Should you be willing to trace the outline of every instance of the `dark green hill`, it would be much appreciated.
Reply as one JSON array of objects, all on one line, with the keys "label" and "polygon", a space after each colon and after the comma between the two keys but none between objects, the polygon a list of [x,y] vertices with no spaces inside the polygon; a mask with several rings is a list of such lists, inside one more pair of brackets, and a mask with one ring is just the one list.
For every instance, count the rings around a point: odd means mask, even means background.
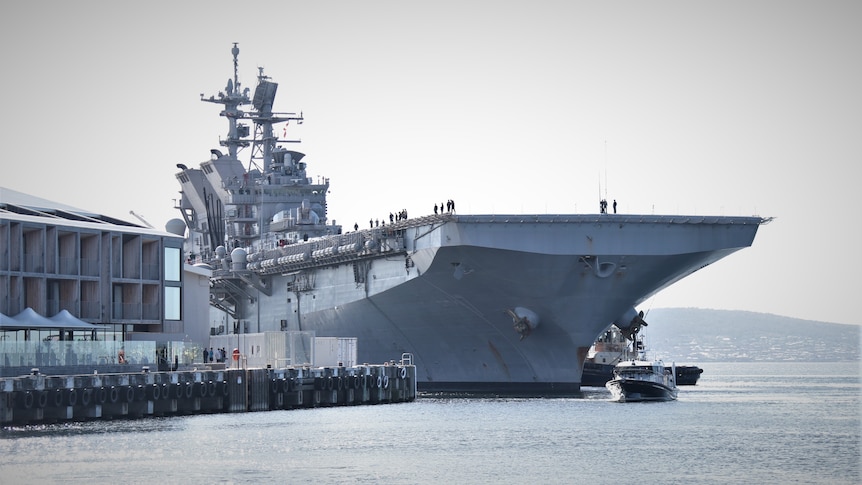
[{"label": "dark green hill", "polygon": [[647,347],[666,361],[671,360],[678,362],[740,361],[859,361],[862,344],[862,326],[830,323],[799,319],[770,314],[741,311],[717,310],[690,308],[662,308],[649,311],[645,318],[648,324],[645,333]]}]

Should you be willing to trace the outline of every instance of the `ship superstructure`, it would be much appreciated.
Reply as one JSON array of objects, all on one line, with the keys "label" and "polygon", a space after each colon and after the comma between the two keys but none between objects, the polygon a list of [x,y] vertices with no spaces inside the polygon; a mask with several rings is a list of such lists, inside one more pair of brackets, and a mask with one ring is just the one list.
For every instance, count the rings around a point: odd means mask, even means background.
[{"label": "ship superstructure", "polygon": [[[224,105],[220,115],[228,119],[227,154],[215,149],[199,169],[178,165],[182,194],[180,206],[188,233],[189,257],[212,267],[211,304],[231,317],[225,332],[308,331],[322,337],[356,337],[359,362],[382,362],[406,352],[413,353],[420,391],[479,392],[531,394],[578,393],[583,362],[592,343],[612,322],[625,331],[643,323],[636,306],[670,284],[752,243],[759,226],[768,220],[760,217],[677,216],[601,214],[514,215],[463,215],[452,212],[409,218],[404,213],[387,225],[344,233],[338,225],[328,223],[326,201],[329,179],[316,184],[307,176],[303,153],[283,148],[273,128],[278,123],[303,122],[302,114],[278,114],[271,111],[277,86],[260,71],[254,97],[242,90],[236,73],[239,49],[233,46],[234,74],[223,93],[203,100]],[[238,157],[244,147],[252,151],[247,167]]]}]

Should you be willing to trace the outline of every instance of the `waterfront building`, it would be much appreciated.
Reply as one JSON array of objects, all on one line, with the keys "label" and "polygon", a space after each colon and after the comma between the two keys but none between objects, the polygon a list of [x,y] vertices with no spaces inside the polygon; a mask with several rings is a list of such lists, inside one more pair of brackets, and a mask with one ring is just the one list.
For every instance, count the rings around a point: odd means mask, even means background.
[{"label": "waterfront building", "polygon": [[0,345],[0,366],[110,364],[123,360],[133,363],[156,363],[160,357],[170,364],[182,354],[208,344],[208,269],[189,265],[183,251],[184,234],[173,233],[79,209],[0,187]]}]

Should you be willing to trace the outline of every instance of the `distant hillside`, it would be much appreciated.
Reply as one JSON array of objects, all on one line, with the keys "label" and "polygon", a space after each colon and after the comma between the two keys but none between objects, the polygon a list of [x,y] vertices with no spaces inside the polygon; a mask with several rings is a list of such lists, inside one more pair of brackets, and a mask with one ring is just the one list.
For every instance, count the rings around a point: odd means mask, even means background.
[{"label": "distant hillside", "polygon": [[741,311],[715,310],[691,308],[663,308],[650,310],[644,318],[648,324],[645,330],[646,345],[664,360],[673,360],[679,363],[688,362],[733,361],[859,361],[862,344],[862,326],[830,323],[798,319],[770,314]]}]

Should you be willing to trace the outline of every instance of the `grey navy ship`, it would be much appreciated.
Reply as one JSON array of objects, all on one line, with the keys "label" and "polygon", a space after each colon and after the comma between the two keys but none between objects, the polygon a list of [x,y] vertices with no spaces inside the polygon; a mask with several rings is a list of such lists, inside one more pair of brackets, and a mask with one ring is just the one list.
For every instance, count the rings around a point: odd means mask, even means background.
[{"label": "grey navy ship", "polygon": [[[357,337],[357,362],[384,362],[410,352],[416,365],[419,391],[548,395],[579,393],[583,363],[594,340],[612,324],[630,330],[644,323],[637,306],[665,287],[753,243],[757,229],[769,219],[758,217],[610,214],[463,215],[451,210],[413,218],[403,213],[388,224],[362,229],[329,223],[326,198],[330,179],[312,181],[304,154],[289,148],[299,141],[278,138],[276,126],[303,123],[303,114],[272,111],[278,84],[259,70],[254,94],[239,84],[237,44],[232,49],[234,68],[224,91],[201,100],[219,105],[229,128],[226,136],[197,169],[178,164],[182,196],[178,204],[186,229],[188,258],[212,268],[210,304],[230,316],[227,332],[314,331],[317,337]],[[250,152],[246,162],[239,158],[240,151]]]}]

